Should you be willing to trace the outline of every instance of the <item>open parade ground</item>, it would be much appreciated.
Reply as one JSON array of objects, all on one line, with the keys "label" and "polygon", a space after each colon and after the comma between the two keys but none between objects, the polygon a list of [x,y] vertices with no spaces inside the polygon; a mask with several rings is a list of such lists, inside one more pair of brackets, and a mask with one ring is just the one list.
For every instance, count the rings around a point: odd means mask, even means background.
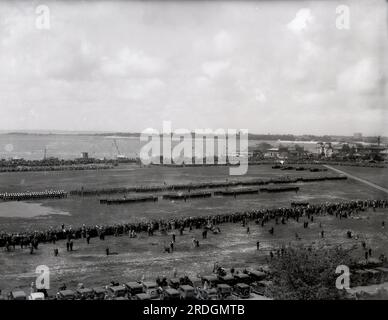
[{"label": "open parade ground", "polygon": [[[388,81],[387,0],[284,1],[174,1],[14,1],[0,1],[0,306],[3,300],[150,300],[144,310],[129,307],[125,312],[132,316],[158,316],[157,310],[168,310],[167,316],[173,318],[183,310],[168,305],[190,303],[194,310],[212,304],[218,315],[239,316],[245,300],[388,300]],[[298,315],[311,314],[298,306]],[[247,301],[259,309],[259,302]]]},{"label": "open parade ground", "polygon": [[[53,243],[42,243],[32,256],[27,248],[1,252],[2,268],[0,287],[7,291],[16,288],[27,290],[31,282],[36,278],[35,269],[38,265],[47,265],[50,269],[50,282],[53,293],[64,283],[69,287],[75,287],[79,282],[90,287],[108,284],[112,280],[122,283],[134,280],[147,279],[153,280],[158,276],[172,277],[175,272],[178,276],[211,274],[215,262],[227,268],[252,268],[266,264],[271,250],[276,250],[284,245],[327,246],[342,244],[347,248],[364,241],[373,248],[376,258],[382,253],[388,255],[388,233],[381,225],[386,217],[387,209],[379,209],[375,212],[370,209],[348,219],[341,220],[332,216],[319,216],[304,230],[302,222],[290,221],[284,225],[271,222],[263,227],[253,222],[249,223],[249,231],[239,223],[220,223],[220,233],[207,235],[207,239],[202,239],[201,229],[185,229],[182,236],[178,230],[170,230],[166,235],[156,231],[152,237],[142,231],[134,238],[124,235],[106,237],[104,241],[93,237],[88,245],[85,239],[74,239],[74,249],[70,253],[66,249],[66,240],[60,240]],[[1,202],[0,207],[1,231],[14,233],[57,228],[64,224],[66,228],[99,225],[107,225],[186,216],[191,217],[266,208],[289,207],[293,201],[313,204],[363,199],[386,199],[386,193],[359,181],[348,178],[348,180],[296,183],[300,188],[298,192],[244,194],[233,197],[214,196],[210,198],[181,200],[160,200],[156,202],[132,203],[115,206],[101,205],[98,199],[104,196],[70,196],[64,199]],[[79,188],[107,188],[138,185],[143,186],[214,181],[225,181],[227,167],[188,167],[184,168],[152,167],[141,167],[134,165],[124,165],[112,170],[75,172],[22,173],[2,174],[2,185],[15,192],[23,190],[35,191],[47,188],[71,190]],[[333,170],[318,172],[273,169],[270,165],[252,165],[244,179],[263,179],[283,177],[337,175]],[[339,170],[379,184],[388,176],[387,168],[361,168],[337,166]],[[177,235],[173,253],[164,252],[164,247],[170,243],[172,234]],[[350,229],[358,238],[347,239],[346,234]],[[199,247],[193,246],[192,238],[200,239]],[[362,250],[355,250],[354,255],[363,258]],[[273,225],[275,231],[272,236],[268,231]],[[53,254],[55,248],[59,249],[58,257]],[[325,238],[321,238],[320,231],[325,230]],[[256,247],[256,241],[260,241],[260,251]],[[106,248],[112,253],[106,256]],[[295,239],[296,232],[301,239]]]}]

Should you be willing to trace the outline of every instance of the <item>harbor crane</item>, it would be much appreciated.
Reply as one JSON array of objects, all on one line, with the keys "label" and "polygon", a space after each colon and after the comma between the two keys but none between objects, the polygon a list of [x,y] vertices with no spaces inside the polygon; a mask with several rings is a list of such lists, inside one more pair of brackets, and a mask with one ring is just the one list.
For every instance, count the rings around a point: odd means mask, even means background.
[{"label": "harbor crane", "polygon": [[113,139],[113,142],[115,147],[117,151],[117,153],[116,158],[119,159],[126,159],[126,156],[122,154],[121,153],[118,146],[116,139]]}]

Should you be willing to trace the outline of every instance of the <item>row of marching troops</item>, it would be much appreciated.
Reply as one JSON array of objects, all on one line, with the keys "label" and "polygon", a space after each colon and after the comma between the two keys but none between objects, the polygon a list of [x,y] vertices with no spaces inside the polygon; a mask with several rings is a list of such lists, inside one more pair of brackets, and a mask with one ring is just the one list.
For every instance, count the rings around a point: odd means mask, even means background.
[{"label": "row of marching troops", "polygon": [[152,192],[167,191],[186,190],[189,192],[192,190],[218,188],[224,188],[242,186],[249,186],[275,184],[284,184],[302,182],[313,182],[329,180],[343,180],[348,178],[342,175],[327,175],[325,176],[320,176],[308,177],[304,176],[292,177],[286,176],[277,178],[263,179],[236,180],[228,181],[203,182],[199,183],[179,184],[173,184],[169,185],[165,183],[163,185],[143,186],[122,187],[116,188],[86,189],[82,188],[78,190],[69,191],[71,195],[84,196],[92,196],[106,194],[126,193],[133,192]]},{"label": "row of marching troops", "polygon": [[[260,209],[241,212],[202,216],[190,217],[178,217],[167,219],[155,219],[147,222],[127,223],[108,225],[83,226],[78,228],[67,228],[63,225],[59,228],[55,229],[51,228],[45,231],[40,231],[20,233],[0,233],[0,247],[3,247],[7,244],[11,246],[28,244],[33,240],[38,243],[47,242],[55,243],[55,241],[60,240],[67,239],[68,242],[73,239],[79,239],[84,238],[89,242],[91,238],[99,237],[102,241],[107,236],[131,235],[146,231],[151,237],[155,231],[165,232],[173,230],[179,230],[181,235],[186,228],[191,230],[203,228],[211,230],[214,230],[216,225],[223,223],[240,223],[246,226],[250,220],[263,226],[267,223],[273,221],[277,224],[280,222],[285,225],[288,219],[313,221],[314,215],[331,215],[341,218],[347,218],[356,213],[372,208],[375,210],[378,208],[388,208],[388,200],[356,200],[358,201],[336,202],[327,202],[319,204],[312,204],[297,206],[266,209]],[[270,233],[274,234],[274,227],[271,227]]]},{"label": "row of marching troops", "polygon": [[113,165],[86,164],[80,164],[78,165],[66,165],[44,166],[24,166],[0,167],[0,172],[25,172],[56,171],[68,171],[89,170],[112,169]]},{"label": "row of marching troops", "polygon": [[[319,165],[335,165],[348,166],[365,167],[386,168],[386,162],[369,162],[369,160],[365,161],[343,160],[342,161],[326,159],[315,160],[301,159],[288,159],[285,163],[288,165]],[[211,163],[196,164],[151,164],[155,166],[174,167],[193,167],[195,166],[200,167],[229,166],[233,164],[222,164],[218,163],[210,164]],[[274,160],[252,159],[248,159],[249,165],[271,165],[278,164],[280,160]]]},{"label": "row of marching troops", "polygon": [[56,198],[63,198],[67,197],[67,192],[63,190],[44,190],[46,191],[36,192],[26,192],[4,193],[0,193],[0,199],[4,201],[14,201],[31,200],[35,199]]}]

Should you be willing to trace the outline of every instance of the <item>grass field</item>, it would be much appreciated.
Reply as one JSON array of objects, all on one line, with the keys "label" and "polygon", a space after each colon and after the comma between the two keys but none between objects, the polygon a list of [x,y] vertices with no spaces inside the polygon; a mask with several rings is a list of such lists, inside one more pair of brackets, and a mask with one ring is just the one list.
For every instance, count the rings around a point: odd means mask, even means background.
[{"label": "grass field", "polygon": [[[112,280],[123,282],[138,279],[143,275],[148,279],[153,279],[158,275],[172,276],[173,267],[181,274],[211,273],[215,260],[228,267],[246,267],[264,263],[270,249],[290,242],[295,243],[295,231],[302,237],[302,243],[307,245],[321,243],[351,245],[365,239],[372,248],[376,257],[381,251],[388,255],[388,235],[386,229],[381,229],[381,221],[386,219],[387,211],[363,212],[359,219],[338,220],[332,217],[320,217],[307,229],[303,229],[302,223],[290,222],[284,226],[275,226],[275,236],[268,234],[271,225],[262,227],[252,223],[250,235],[238,224],[221,224],[221,234],[209,236],[207,240],[201,240],[201,230],[193,230],[191,235],[187,230],[184,236],[177,235],[176,251],[172,254],[162,253],[163,245],[171,240],[171,236],[156,235],[152,237],[142,234],[135,240],[125,236],[117,237],[107,237],[104,242],[93,238],[89,247],[84,240],[75,240],[75,251],[67,253],[64,241],[56,243],[61,253],[54,258],[52,244],[41,244],[39,250],[32,256],[28,251],[17,248],[15,252],[0,252],[0,289],[26,288],[33,279],[36,266],[44,264],[50,267],[53,291],[64,282],[70,287],[82,282],[88,286],[105,284]],[[83,224],[110,224],[152,218],[187,215],[192,216],[231,212],[266,207],[290,206],[291,201],[308,201],[312,203],[354,199],[387,198],[387,194],[356,181],[349,179],[345,181],[327,181],[316,183],[301,183],[299,193],[268,194],[264,193],[234,197],[214,197],[210,199],[194,199],[186,202],[161,200],[155,203],[143,203],[113,206],[100,205],[97,197],[70,197],[66,199],[34,201],[34,206],[41,205],[49,209],[45,215],[26,217],[6,217],[4,203],[0,204],[0,229],[10,231],[45,229],[49,226],[58,226],[62,223],[75,226]],[[225,167],[195,168],[139,168],[129,166],[121,169],[92,172],[63,172],[8,174],[1,174],[0,190],[42,190],[48,188],[75,189],[82,185],[89,188],[94,187],[122,186],[170,183],[186,183],[191,181],[232,180]],[[283,175],[306,175],[310,176],[335,173],[317,173],[273,170],[270,166],[252,166],[244,179],[273,177]],[[387,169],[363,168],[363,179],[386,176]],[[361,236],[357,242],[346,240],[346,233],[349,229]],[[200,239],[200,247],[194,248],[191,241],[193,236]],[[118,255],[105,256],[106,246]],[[320,222],[326,234],[325,239],[320,239]],[[259,239],[262,249],[258,252],[255,244]],[[49,214],[51,210],[68,215]],[[345,167],[338,168],[347,171]]]},{"label": "grass field", "polygon": [[[52,293],[64,282],[69,287],[75,287],[80,281],[86,286],[104,285],[113,280],[123,283],[132,280],[138,280],[143,276],[152,281],[157,275],[171,277],[175,267],[179,275],[191,275],[211,273],[215,261],[226,267],[255,267],[266,262],[270,250],[289,244],[320,245],[342,244],[346,247],[357,244],[360,248],[354,255],[362,260],[361,241],[366,239],[367,245],[373,248],[373,255],[377,257],[381,252],[388,256],[388,235],[385,229],[381,229],[381,221],[386,218],[387,211],[370,212],[360,213],[360,219],[341,220],[327,216],[316,218],[308,229],[304,229],[301,221],[297,223],[290,220],[287,225],[275,225],[275,235],[271,236],[268,231],[274,223],[263,227],[250,223],[250,234],[239,224],[225,224],[220,226],[222,233],[215,235],[209,234],[207,239],[201,240],[201,230],[186,231],[182,237],[177,230],[175,251],[171,254],[163,253],[164,243],[171,241],[171,235],[163,236],[158,233],[151,237],[141,233],[138,238],[132,239],[127,236],[107,237],[105,242],[94,238],[88,246],[85,240],[75,240],[75,251],[67,253],[64,240],[55,244],[42,244],[35,254],[30,255],[28,249],[17,248],[15,252],[2,252],[0,288],[7,290],[14,288],[27,289],[29,284],[35,279],[34,273],[36,266],[43,264],[50,268]],[[359,235],[359,240],[348,240],[345,235],[348,229]],[[200,240],[200,248],[194,248],[191,241],[193,236]],[[320,223],[325,231],[325,239],[320,238]],[[105,247],[118,254],[106,256]],[[54,258],[53,251],[55,247],[59,248],[59,256]],[[295,240],[295,231],[303,239],[299,241]],[[256,241],[260,241],[261,250],[256,250]]]},{"label": "grass field", "polygon": [[388,188],[388,169],[386,168],[371,168],[365,167],[343,166],[336,166],[334,167],[338,169],[350,174],[352,174],[360,178],[367,180],[380,186],[386,188]]},{"label": "grass field", "polygon": [[[329,181],[309,183],[297,183],[301,190],[297,193],[291,192],[279,194],[260,193],[256,195],[241,195],[236,198],[230,197],[213,197],[209,199],[194,199],[186,202],[161,200],[157,202],[138,203],[115,206],[100,205],[97,197],[70,197],[66,199],[53,199],[34,201],[28,209],[25,208],[28,203],[0,203],[0,230],[15,231],[45,229],[49,226],[58,227],[63,223],[75,227],[84,224],[112,224],[152,218],[179,216],[183,215],[194,216],[246,210],[258,207],[270,207],[289,206],[292,201],[309,201],[313,203],[322,202],[330,200],[346,200],[360,198],[380,198],[385,197],[384,193],[376,190],[357,182],[348,181]],[[284,171],[273,169],[268,165],[250,166],[247,176],[240,177],[230,177],[226,167],[185,168],[170,168],[162,167],[140,168],[133,166],[128,166],[114,170],[75,172],[57,172],[18,174],[1,174],[1,190],[23,191],[28,190],[43,190],[47,188],[71,190],[83,186],[87,188],[101,188],[161,184],[165,181],[170,184],[211,181],[221,181],[237,179],[267,178],[285,176],[305,176],[338,175],[332,172],[316,173],[301,171]],[[23,184],[18,180],[23,176]]]},{"label": "grass field", "polygon": [[40,191],[49,188],[70,190],[83,188],[102,188],[119,187],[143,185],[160,185],[164,183],[171,184],[211,181],[228,181],[258,178],[270,178],[288,175],[289,176],[307,176],[329,174],[334,174],[329,172],[313,173],[309,171],[284,171],[277,169],[272,169],[270,165],[254,165],[250,166],[246,175],[240,176],[230,176],[228,167],[223,166],[205,167],[163,167],[159,166],[143,167],[136,165],[121,165],[115,169],[101,170],[65,171],[31,172],[9,173],[0,173],[0,192]]}]

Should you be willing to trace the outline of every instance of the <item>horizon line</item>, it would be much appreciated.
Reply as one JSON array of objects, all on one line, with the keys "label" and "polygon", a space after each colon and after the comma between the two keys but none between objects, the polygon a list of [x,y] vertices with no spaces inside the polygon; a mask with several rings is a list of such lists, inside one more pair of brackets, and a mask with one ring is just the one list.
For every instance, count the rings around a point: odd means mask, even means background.
[{"label": "horizon line", "polygon": [[[16,130],[0,130],[0,134],[30,134],[53,135],[77,135],[88,134],[92,135],[101,134],[121,134],[140,135],[142,132],[132,131],[134,132],[126,131],[119,131],[87,130],[62,130],[54,129],[56,130],[36,129],[18,129]],[[306,136],[323,137],[321,136],[338,137],[353,137],[355,133],[351,134],[329,134],[331,133],[323,134],[318,134],[304,133],[300,134],[292,133],[258,133],[248,132],[248,135],[263,135],[272,136],[276,135],[287,136],[296,136],[294,137]],[[377,137],[388,138],[388,137],[383,134],[364,135],[362,132],[354,132],[357,133],[361,133],[363,138],[368,138]],[[194,133],[193,129],[191,132]]]}]

